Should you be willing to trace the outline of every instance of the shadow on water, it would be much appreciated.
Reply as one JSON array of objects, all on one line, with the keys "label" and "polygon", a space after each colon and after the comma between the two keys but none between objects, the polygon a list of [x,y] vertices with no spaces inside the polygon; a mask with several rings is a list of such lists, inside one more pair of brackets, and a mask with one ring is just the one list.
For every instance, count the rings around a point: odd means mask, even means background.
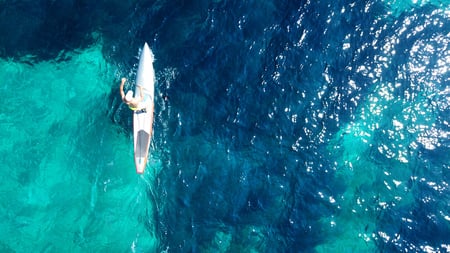
[{"label": "shadow on water", "polygon": [[113,87],[112,87],[108,97],[108,103],[109,101],[108,110],[108,116],[110,120],[116,124],[120,125],[125,134],[128,136],[132,134],[132,124],[133,116],[132,112],[122,101],[118,84],[118,80]]}]

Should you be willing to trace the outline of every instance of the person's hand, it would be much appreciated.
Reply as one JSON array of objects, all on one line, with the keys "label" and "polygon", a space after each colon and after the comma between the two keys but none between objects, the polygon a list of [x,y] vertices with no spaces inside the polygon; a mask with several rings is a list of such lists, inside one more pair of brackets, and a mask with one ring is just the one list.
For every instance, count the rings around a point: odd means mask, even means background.
[{"label": "person's hand", "polygon": [[125,83],[127,79],[124,77],[121,79],[122,83]]}]

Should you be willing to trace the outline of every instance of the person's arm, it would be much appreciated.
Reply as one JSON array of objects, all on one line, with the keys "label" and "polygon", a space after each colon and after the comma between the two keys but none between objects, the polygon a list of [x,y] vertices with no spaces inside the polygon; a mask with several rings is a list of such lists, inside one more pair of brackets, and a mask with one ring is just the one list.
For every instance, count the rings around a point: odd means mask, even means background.
[{"label": "person's arm", "polygon": [[125,95],[124,90],[123,90],[125,82],[126,82],[126,78],[122,78],[121,81],[120,90],[120,94],[123,101],[125,97]]}]

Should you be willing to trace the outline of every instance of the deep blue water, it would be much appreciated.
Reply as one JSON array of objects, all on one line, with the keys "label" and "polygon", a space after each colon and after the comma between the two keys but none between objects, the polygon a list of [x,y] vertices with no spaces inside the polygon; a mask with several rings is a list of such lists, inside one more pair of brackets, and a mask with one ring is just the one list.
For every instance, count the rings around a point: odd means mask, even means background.
[{"label": "deep blue water", "polygon": [[[11,69],[24,65],[48,70],[55,79],[47,89],[59,94],[68,83],[76,87],[72,93],[85,95],[81,100],[75,96],[65,103],[71,111],[54,115],[68,120],[73,113],[82,115],[71,123],[58,120],[53,124],[36,123],[51,129],[41,138],[26,141],[10,134],[9,127],[19,123],[5,115],[11,103],[3,101],[1,115],[2,139],[19,138],[16,145],[3,145],[1,151],[10,153],[12,148],[20,155],[2,157],[3,176],[13,169],[17,176],[4,178],[1,232],[0,250],[23,252],[33,248],[43,252],[73,251],[79,252],[286,252],[450,252],[450,87],[450,5],[437,1],[278,1],[218,1],[99,1],[4,1],[0,3],[0,56]],[[145,40],[149,43],[156,57],[157,99],[152,156],[144,178],[134,174],[131,152],[131,113],[121,105],[117,87],[120,76],[135,77],[138,51]],[[69,181],[52,178],[40,181],[40,175],[45,175],[45,161],[56,159],[70,171]],[[51,207],[62,205],[64,212],[75,213],[44,227],[44,236],[36,238],[26,227],[39,226],[40,218],[58,216]],[[37,185],[24,202],[10,206],[12,189]],[[51,179],[68,189],[78,184],[83,191],[75,196],[51,193],[57,188],[45,188]],[[20,81],[46,79],[47,75],[20,67]],[[70,150],[69,158],[47,155],[55,144]],[[103,98],[92,99],[82,91],[87,88],[104,94]],[[31,102],[43,96],[54,97],[45,90],[32,95]],[[97,45],[101,45],[101,55],[88,53]],[[74,83],[69,82],[74,68],[79,75]],[[14,163],[22,154],[28,158],[18,166]],[[90,211],[84,215],[77,212],[87,207]],[[24,112],[18,116],[26,119],[30,113]],[[15,83],[1,91],[10,92]]]}]

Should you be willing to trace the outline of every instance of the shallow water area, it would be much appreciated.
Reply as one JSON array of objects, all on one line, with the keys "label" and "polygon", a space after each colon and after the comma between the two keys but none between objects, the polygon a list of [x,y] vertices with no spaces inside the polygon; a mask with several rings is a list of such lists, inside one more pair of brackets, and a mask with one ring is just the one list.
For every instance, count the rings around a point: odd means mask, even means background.
[{"label": "shallow water area", "polygon": [[[61,251],[78,252],[126,249],[143,247],[147,249],[153,247],[145,226],[139,223],[135,216],[144,215],[143,211],[148,205],[142,193],[147,186],[144,180],[135,178],[132,160],[132,146],[128,145],[130,139],[108,117],[108,94],[118,79],[118,69],[105,60],[101,51],[101,43],[79,51],[68,53],[64,61],[37,61],[25,58],[21,61],[1,60],[2,94],[16,94],[12,96],[7,96],[0,102],[2,108],[1,119],[3,143],[0,148],[2,152],[2,187],[1,231],[8,235],[1,240],[2,251],[30,252],[35,251],[57,252]],[[136,184],[130,184],[128,180],[132,180]],[[139,240],[142,236],[147,240]]]}]

